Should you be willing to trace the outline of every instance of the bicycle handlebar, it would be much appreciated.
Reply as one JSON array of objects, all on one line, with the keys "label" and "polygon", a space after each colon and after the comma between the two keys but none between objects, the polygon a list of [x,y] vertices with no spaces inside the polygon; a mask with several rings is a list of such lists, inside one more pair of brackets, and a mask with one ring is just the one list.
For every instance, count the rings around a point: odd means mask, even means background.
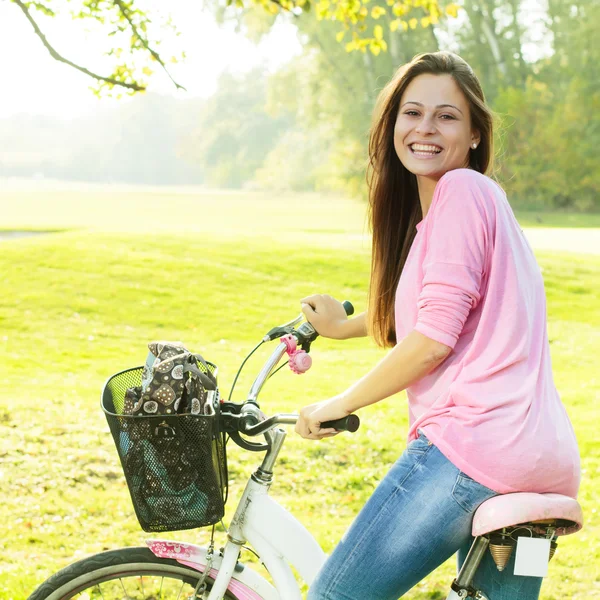
[{"label": "bicycle handlebar", "polygon": [[[240,427],[240,431],[246,435],[251,436],[260,435],[280,424],[294,425],[297,421],[299,416],[298,414],[291,414],[281,413],[265,419],[256,424],[250,425],[247,422],[242,420]],[[354,432],[358,430],[361,421],[357,415],[352,414],[340,419],[324,422],[320,425],[322,429],[334,428],[339,431],[345,431]]]},{"label": "bicycle handlebar", "polygon": [[[277,347],[262,367],[251,388],[246,401],[242,406],[226,403],[232,413],[225,412],[223,416],[227,415],[229,426],[229,433],[234,441],[243,448],[255,451],[267,449],[267,445],[249,442],[240,437],[240,433],[249,436],[255,436],[263,434],[280,424],[295,424],[300,416],[296,414],[278,414],[267,418],[260,412],[257,398],[263,386],[287,350],[287,345],[282,342]],[[306,317],[301,313],[298,317],[283,325],[271,329],[263,338],[263,342],[269,341],[288,334],[294,335],[300,345],[308,351],[311,343],[320,335],[307,320],[296,329],[294,328]],[[359,417],[353,414],[343,418],[322,423],[322,428],[333,428],[339,431],[347,431],[354,432],[358,430],[360,423]],[[348,316],[354,314],[354,306],[348,301],[343,301],[343,306]]]}]

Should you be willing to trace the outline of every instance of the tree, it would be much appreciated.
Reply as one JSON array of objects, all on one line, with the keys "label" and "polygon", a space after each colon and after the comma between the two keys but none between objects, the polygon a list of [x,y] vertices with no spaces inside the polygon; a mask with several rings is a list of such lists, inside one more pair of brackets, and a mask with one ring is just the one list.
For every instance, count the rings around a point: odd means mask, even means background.
[{"label": "tree", "polygon": [[[95,79],[97,93],[110,92],[116,88],[132,93],[145,90],[149,78],[156,67],[163,69],[177,88],[183,88],[169,73],[167,63],[178,60],[177,56],[163,57],[158,51],[162,28],[175,28],[170,20],[154,25],[155,15],[143,8],[139,0],[8,0],[32,26],[35,34],[47,49],[51,57]],[[215,0],[214,9],[224,11],[229,7],[239,12],[258,6],[271,16],[284,12],[295,15],[308,14],[320,21],[327,20],[337,23],[337,40],[341,43],[347,32],[349,38],[344,43],[347,51],[369,51],[376,55],[387,49],[382,26],[372,23],[384,16],[394,16],[388,23],[391,30],[405,30],[437,22],[443,13],[437,0],[391,0],[370,6],[370,0],[321,0],[313,6],[310,0],[222,0]],[[44,33],[41,22],[46,17],[62,17],[69,16],[73,19],[91,21],[100,26],[112,43],[105,53],[113,59],[112,73],[100,74],[62,55]],[[421,15],[420,20],[415,17],[407,18],[414,12]]]},{"label": "tree", "polygon": [[184,139],[180,148],[181,153],[188,163],[198,165],[207,184],[216,187],[238,188],[251,179],[284,132],[290,129],[292,118],[290,114],[284,110],[272,117],[265,113],[267,79],[261,71],[257,70],[238,78],[225,74],[220,77],[217,92],[204,103],[196,118],[196,125]]},{"label": "tree", "polygon": [[[158,40],[150,38],[149,32],[156,29],[151,24],[150,15],[139,7],[135,0],[49,0],[8,0],[29,21],[36,35],[47,49],[52,58],[69,66],[89,76],[97,81],[96,93],[111,91],[117,86],[131,93],[145,90],[148,78],[153,74],[153,66],[158,66],[167,73],[176,87],[183,89],[171,76],[167,67],[167,60],[176,61],[178,57],[172,56],[165,60],[157,50]],[[65,13],[76,21],[91,21],[102,28],[111,43],[105,54],[113,59],[113,69],[111,73],[103,75],[76,63],[60,54],[47,38],[40,25],[40,17],[65,17]],[[173,28],[173,24],[168,21],[159,26]]]}]

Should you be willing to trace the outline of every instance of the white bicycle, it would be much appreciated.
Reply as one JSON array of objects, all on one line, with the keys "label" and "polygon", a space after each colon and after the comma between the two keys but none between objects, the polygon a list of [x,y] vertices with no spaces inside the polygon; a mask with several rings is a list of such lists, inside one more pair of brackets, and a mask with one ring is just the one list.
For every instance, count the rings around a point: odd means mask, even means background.
[{"label": "white bicycle", "polygon": [[[287,352],[295,372],[302,372],[310,366],[310,356],[295,350],[297,344],[307,351],[318,335],[301,314],[293,321],[272,329],[262,342],[280,338],[280,342],[257,376],[246,401],[240,404],[222,402],[222,414],[234,442],[249,450],[266,452],[261,464],[249,479],[228,529],[228,540],[221,552],[215,552],[212,540],[209,547],[158,539],[149,540],[146,547],[131,547],[99,553],[66,567],[49,578],[34,591],[28,600],[67,600],[71,598],[113,600],[181,600],[185,599],[222,600],[302,600],[301,589],[291,568],[310,586],[327,557],[309,531],[285,509],[269,496],[275,466],[287,433],[279,425],[294,425],[299,417],[295,414],[278,414],[267,418],[259,409],[257,399],[263,386]],[[523,538],[543,540],[547,561],[555,553],[557,537],[578,531],[582,525],[582,510],[575,499],[555,494],[514,493],[495,497],[483,503],[475,514],[472,531],[475,539],[459,573],[452,583],[447,600],[470,598],[486,600],[485,592],[472,588],[473,577],[486,551],[491,551],[499,570],[503,569],[518,542]],[[246,544],[252,548],[269,573],[272,584],[239,560],[240,552]],[[360,422],[354,414],[345,419],[323,425],[341,430],[356,431]],[[239,434],[250,437],[263,435],[266,443],[251,443]],[[348,315],[353,313],[351,303],[344,303]]]}]

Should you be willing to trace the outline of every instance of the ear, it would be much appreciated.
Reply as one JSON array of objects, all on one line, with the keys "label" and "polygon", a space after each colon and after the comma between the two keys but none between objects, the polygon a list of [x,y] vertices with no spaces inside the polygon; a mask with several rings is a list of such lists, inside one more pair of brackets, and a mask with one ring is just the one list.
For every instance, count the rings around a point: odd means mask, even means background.
[{"label": "ear", "polygon": [[471,135],[471,144],[476,143],[478,147],[481,141],[481,136],[479,131],[477,130],[472,130]]}]

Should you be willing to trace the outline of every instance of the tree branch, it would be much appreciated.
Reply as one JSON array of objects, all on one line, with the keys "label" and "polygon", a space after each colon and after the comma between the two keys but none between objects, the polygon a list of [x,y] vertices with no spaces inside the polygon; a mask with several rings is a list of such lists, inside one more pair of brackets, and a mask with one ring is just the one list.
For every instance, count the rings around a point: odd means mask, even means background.
[{"label": "tree branch", "polygon": [[122,0],[113,0],[114,4],[118,7],[122,15],[127,21],[133,33],[143,46],[160,65],[176,87],[187,92],[186,88],[179,84],[174,80],[160,56],[155,50],[150,47],[148,41],[140,34],[138,29],[131,18],[129,10],[123,3]]},{"label": "tree branch", "polygon": [[147,88],[136,83],[131,83],[120,81],[111,77],[102,76],[92,72],[87,69],[76,64],[60,55],[50,44],[31,15],[26,5],[20,0],[9,0],[17,5],[23,12],[31,24],[36,34],[40,39],[52,57],[58,61],[68,65],[85,74],[99,81],[102,81],[113,85],[123,87],[135,91],[143,91]]}]

